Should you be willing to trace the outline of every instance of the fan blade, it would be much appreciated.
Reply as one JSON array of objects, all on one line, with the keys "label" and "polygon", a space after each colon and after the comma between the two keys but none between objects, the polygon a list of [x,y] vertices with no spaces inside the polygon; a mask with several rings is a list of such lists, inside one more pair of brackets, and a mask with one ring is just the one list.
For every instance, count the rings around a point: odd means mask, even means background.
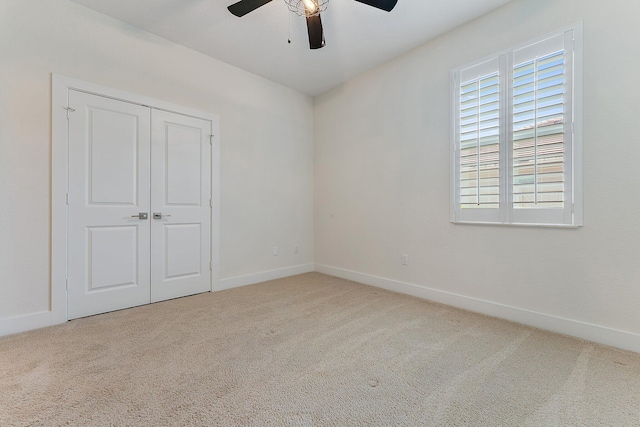
[{"label": "fan blade", "polygon": [[355,0],[357,1],[368,5],[385,11],[390,12],[395,6],[397,2],[397,0]]},{"label": "fan blade", "polygon": [[321,20],[320,15],[315,15],[317,16],[306,17],[308,33],[309,40],[309,44],[311,49],[317,49],[321,48],[325,46],[325,42],[323,34],[323,29]]},{"label": "fan blade", "polygon": [[242,0],[238,2],[229,6],[228,5],[228,9],[234,16],[241,17],[268,3],[273,0]]}]

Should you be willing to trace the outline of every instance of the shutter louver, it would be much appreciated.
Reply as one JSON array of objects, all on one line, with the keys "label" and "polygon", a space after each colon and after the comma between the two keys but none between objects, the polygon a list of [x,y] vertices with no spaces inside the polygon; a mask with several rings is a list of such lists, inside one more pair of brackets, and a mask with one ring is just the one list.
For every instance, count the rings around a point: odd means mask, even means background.
[{"label": "shutter louver", "polygon": [[565,80],[564,51],[560,51],[513,66],[513,208],[518,209],[529,208],[563,209],[565,189],[564,146],[564,86]]},{"label": "shutter louver", "polygon": [[496,72],[462,83],[460,87],[460,120],[459,124],[460,140],[460,177],[460,208],[499,208],[500,190],[500,161],[499,132],[500,128],[499,115],[499,74]]}]

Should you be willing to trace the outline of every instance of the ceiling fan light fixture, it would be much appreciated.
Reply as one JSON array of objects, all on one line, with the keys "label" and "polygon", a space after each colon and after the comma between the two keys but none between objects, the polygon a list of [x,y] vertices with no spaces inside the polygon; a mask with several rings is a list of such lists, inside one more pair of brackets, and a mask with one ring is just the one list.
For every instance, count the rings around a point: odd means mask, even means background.
[{"label": "ceiling fan light fixture", "polygon": [[290,10],[300,16],[310,17],[318,15],[326,10],[329,0],[284,0]]},{"label": "ceiling fan light fixture", "polygon": [[[329,0],[284,0],[289,10],[300,16],[304,16],[306,20],[310,49],[318,49],[325,46],[325,42],[321,18],[320,14],[326,10]],[[241,17],[269,3],[274,0],[240,0],[229,6],[228,9],[233,15]],[[355,0],[361,3],[389,12],[394,8],[398,0]]]}]

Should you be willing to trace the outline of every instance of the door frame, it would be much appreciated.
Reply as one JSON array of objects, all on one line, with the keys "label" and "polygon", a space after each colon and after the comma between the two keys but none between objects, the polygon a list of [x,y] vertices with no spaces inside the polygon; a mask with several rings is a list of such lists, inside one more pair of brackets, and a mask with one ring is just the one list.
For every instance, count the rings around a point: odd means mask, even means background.
[{"label": "door frame", "polygon": [[68,204],[69,148],[68,115],[73,113],[68,106],[68,95],[70,90],[74,90],[152,108],[211,121],[211,163],[211,275],[210,292],[219,287],[220,275],[220,128],[218,115],[152,98],[68,77],[53,73],[52,78],[52,138],[51,167],[51,261],[50,307],[52,324],[68,321],[67,298],[68,236]]}]

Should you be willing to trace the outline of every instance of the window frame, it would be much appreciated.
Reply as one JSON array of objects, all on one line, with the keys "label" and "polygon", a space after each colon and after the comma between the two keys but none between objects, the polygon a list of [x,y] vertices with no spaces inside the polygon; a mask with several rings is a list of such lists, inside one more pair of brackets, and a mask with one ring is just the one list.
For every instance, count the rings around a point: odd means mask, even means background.
[{"label": "window frame", "polygon": [[[576,228],[583,225],[582,196],[582,117],[583,44],[582,21],[553,32],[451,70],[451,136],[450,140],[451,154],[450,180],[451,185],[450,202],[450,222],[458,224],[484,224]],[[569,76],[564,85],[569,86],[571,93],[565,96],[563,112],[564,118],[563,142],[564,146],[564,208],[551,209],[535,208],[513,208],[513,77],[514,55],[527,50],[553,53],[545,47],[558,42],[559,38],[563,40],[564,55],[573,59],[565,61],[565,76]],[[476,78],[484,76],[498,65],[500,81],[499,146],[499,184],[500,188],[499,208],[462,208],[460,201],[460,81],[467,82],[477,74]]]}]

